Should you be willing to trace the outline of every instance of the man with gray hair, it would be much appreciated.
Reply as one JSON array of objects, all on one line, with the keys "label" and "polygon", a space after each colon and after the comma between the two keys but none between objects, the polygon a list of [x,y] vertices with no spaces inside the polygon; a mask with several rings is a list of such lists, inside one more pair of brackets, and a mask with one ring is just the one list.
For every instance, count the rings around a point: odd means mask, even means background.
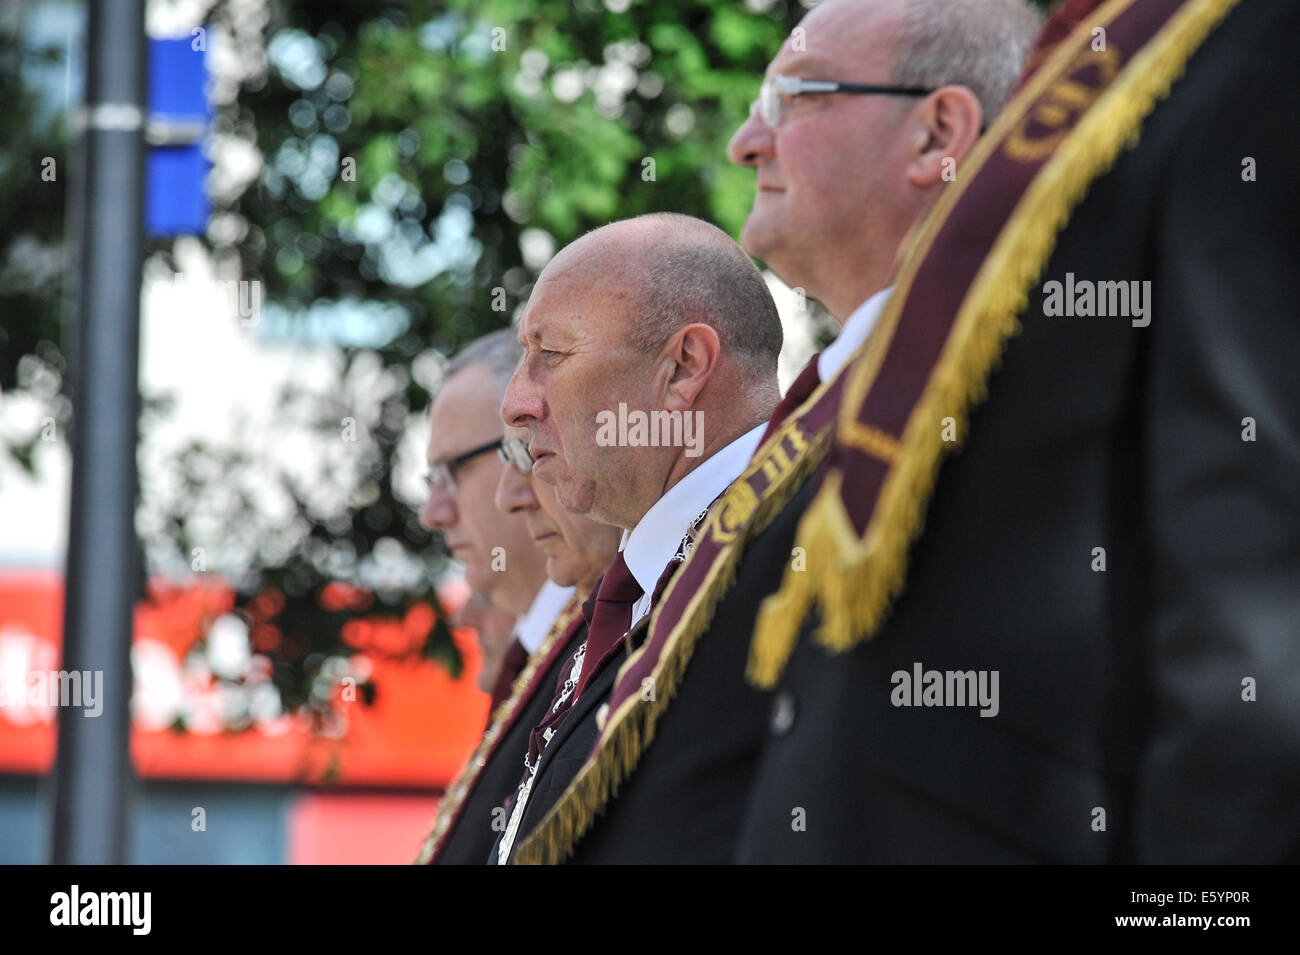
[{"label": "man with gray hair", "polygon": [[526,615],[545,578],[545,559],[533,543],[523,521],[501,513],[495,508],[494,497],[503,462],[498,453],[504,434],[496,410],[506,385],[522,353],[510,330],[502,330],[479,338],[464,348],[449,362],[429,408],[430,435],[425,479],[428,495],[419,517],[428,530],[441,532],[450,555],[463,564],[470,590],[485,594],[497,607],[517,615]]},{"label": "man with gray hair", "polygon": [[[747,119],[728,146],[732,161],[755,169],[757,194],[742,234],[743,245],[788,283],[820,301],[844,327],[836,341],[808,364],[779,406],[764,438],[838,372],[868,337],[889,298],[891,275],[908,231],[935,202],[1016,82],[1040,26],[1038,15],[1022,0],[827,0],[814,8],[780,48]],[[746,659],[758,605],[779,587],[786,568],[806,558],[791,549],[807,497],[802,489],[784,504],[742,492],[727,495],[710,537],[745,549],[734,563],[693,558],[667,595],[642,649],[619,676],[601,734],[574,783],[518,853],[521,862],[728,862],[738,855],[744,804],[768,732],[784,732],[795,715],[745,680]],[[781,471],[789,456],[779,447],[763,464],[768,484],[806,480]]]},{"label": "man with gray hair", "polygon": [[[499,414],[500,399],[522,353],[511,329],[483,336],[465,347],[449,362],[430,406],[427,483],[428,497],[420,512],[421,523],[430,531],[441,531],[451,555],[463,564],[470,590],[486,595],[495,606],[517,617],[511,644],[493,660],[483,660],[501,672],[480,675],[480,685],[500,698],[533,652],[541,646],[572,592],[546,580],[545,556],[536,545],[522,515],[502,513],[495,505],[496,489],[505,463],[499,454],[504,432]],[[517,778],[517,743],[496,749],[485,765],[476,767],[472,780],[462,776],[447,796],[420,857],[424,862],[482,864],[499,830],[500,809]]]},{"label": "man with gray hair", "polygon": [[741,235],[743,246],[789,284],[821,302],[843,327],[836,341],[810,363],[783,402],[783,412],[798,406],[821,382],[829,380],[867,338],[889,297],[891,272],[906,234],[958,174],[958,165],[1010,95],[1040,26],[1040,16],[1023,0],[827,0],[809,12],[770,65],[748,120],[737,130],[727,150],[732,162],[755,169],[757,194]]}]

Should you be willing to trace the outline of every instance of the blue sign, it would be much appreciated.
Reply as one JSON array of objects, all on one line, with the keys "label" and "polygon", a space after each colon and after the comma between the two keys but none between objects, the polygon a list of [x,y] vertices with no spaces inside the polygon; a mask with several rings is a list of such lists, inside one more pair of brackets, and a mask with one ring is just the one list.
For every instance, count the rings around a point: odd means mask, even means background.
[{"label": "blue sign", "polygon": [[158,238],[205,233],[210,208],[204,180],[211,165],[204,154],[212,116],[206,93],[205,32],[196,37],[149,40],[149,70],[145,213],[145,226],[148,236]]}]

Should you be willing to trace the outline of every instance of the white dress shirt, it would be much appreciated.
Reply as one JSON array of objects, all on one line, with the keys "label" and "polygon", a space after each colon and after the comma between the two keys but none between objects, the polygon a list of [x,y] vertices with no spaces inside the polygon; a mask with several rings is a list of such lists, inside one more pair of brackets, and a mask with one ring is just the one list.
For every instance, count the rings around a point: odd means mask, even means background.
[{"label": "white dress shirt", "polygon": [[867,339],[874,328],[893,290],[891,285],[874,294],[850,314],[837,338],[818,355],[818,375],[821,382],[829,381],[843,366]]},{"label": "white dress shirt", "polygon": [[620,549],[630,571],[645,592],[633,607],[632,620],[633,625],[649,612],[654,589],[696,518],[740,475],[748,464],[766,427],[764,423],[741,436],[701,463],[668,490],[646,513],[631,531],[625,531]]},{"label": "white dress shirt", "polygon": [[514,635],[531,656],[542,643],[565,606],[576,590],[573,586],[562,587],[547,578],[542,585],[525,614],[517,618]]}]

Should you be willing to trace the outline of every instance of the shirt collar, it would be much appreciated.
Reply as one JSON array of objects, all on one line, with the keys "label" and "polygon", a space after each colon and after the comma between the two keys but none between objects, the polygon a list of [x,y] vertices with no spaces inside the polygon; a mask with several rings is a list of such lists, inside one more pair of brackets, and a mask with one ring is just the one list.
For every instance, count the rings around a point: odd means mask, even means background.
[{"label": "shirt collar", "polygon": [[818,358],[818,377],[821,382],[826,382],[836,375],[869,336],[884,309],[893,290],[893,286],[887,286],[874,294],[850,314],[837,338],[822,351]]},{"label": "shirt collar", "polygon": [[669,489],[647,512],[630,532],[625,530],[620,548],[629,569],[647,595],[651,594],[695,519],[742,473],[752,456],[766,427],[764,422],[724,447],[700,464]]},{"label": "shirt collar", "polygon": [[558,616],[574,593],[575,587],[563,587],[548,579],[542,585],[525,614],[517,619],[514,635],[531,656],[544,640]]}]

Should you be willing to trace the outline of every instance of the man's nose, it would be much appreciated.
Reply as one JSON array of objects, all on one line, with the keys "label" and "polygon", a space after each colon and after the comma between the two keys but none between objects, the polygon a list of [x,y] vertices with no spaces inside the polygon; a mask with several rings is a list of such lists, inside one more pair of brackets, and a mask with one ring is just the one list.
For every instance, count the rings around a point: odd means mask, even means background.
[{"label": "man's nose", "polygon": [[517,368],[508,385],[503,398],[501,409],[501,417],[508,426],[518,428],[526,428],[530,422],[541,421],[544,414],[544,404],[540,390],[533,381],[529,373],[527,358],[523,363]]},{"label": "man's nose", "polygon": [[432,531],[442,530],[455,524],[457,520],[457,511],[453,499],[440,487],[435,485],[430,490],[427,498],[419,513],[420,524],[427,530]]},{"label": "man's nose", "polygon": [[772,133],[763,123],[758,115],[752,113],[735,133],[728,144],[727,151],[728,158],[734,163],[741,166],[754,166],[762,156],[772,155]]},{"label": "man's nose", "polygon": [[507,464],[503,467],[494,498],[495,507],[503,513],[510,514],[521,511],[538,509],[539,505],[530,478],[522,474],[512,465]]}]

